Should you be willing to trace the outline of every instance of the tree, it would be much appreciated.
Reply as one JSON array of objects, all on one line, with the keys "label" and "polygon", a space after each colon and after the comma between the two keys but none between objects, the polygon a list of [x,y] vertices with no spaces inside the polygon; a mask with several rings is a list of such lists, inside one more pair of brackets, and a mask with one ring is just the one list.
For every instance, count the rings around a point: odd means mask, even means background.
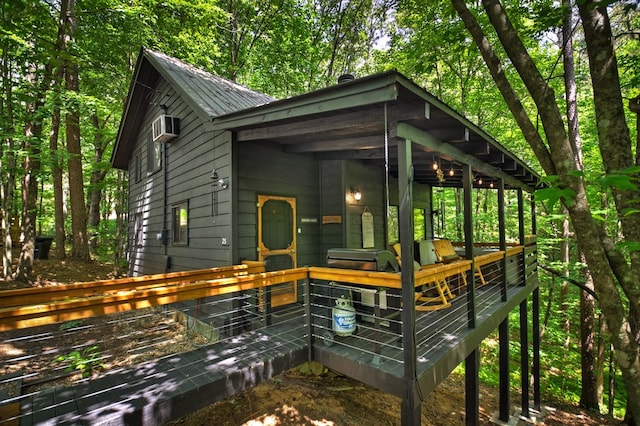
[{"label": "tree", "polygon": [[628,419],[633,424],[640,424],[640,353],[630,322],[627,303],[638,309],[640,305],[640,191],[636,183],[639,176],[638,169],[633,157],[631,140],[624,113],[620,83],[608,12],[601,2],[583,1],[578,6],[588,54],[597,126],[598,144],[606,174],[602,180],[605,189],[611,192],[620,226],[620,237],[605,233],[594,216],[588,194],[584,171],[573,155],[578,150],[569,137],[552,88],[543,78],[502,6],[498,0],[483,0],[482,4],[503,49],[534,102],[543,127],[546,142],[536,128],[508,79],[501,61],[484,31],[463,0],[452,0],[453,6],[471,34],[508,106],[546,173],[555,177],[554,188],[538,193],[540,197],[553,197],[564,204],[572,221],[578,243],[583,253],[593,280],[596,293],[616,350],[618,364],[624,379],[628,394]]},{"label": "tree", "polygon": [[85,204],[84,186],[82,166],[82,156],[80,138],[80,115],[78,101],[72,96],[78,96],[79,92],[78,69],[78,64],[72,53],[73,45],[75,41],[76,22],[75,11],[75,0],[62,0],[62,13],[64,13],[65,45],[65,87],[70,101],[67,105],[66,124],[67,150],[69,155],[68,162],[68,171],[72,224],[72,234],[73,242],[72,257],[86,261],[90,259],[87,230],[87,216]]}]

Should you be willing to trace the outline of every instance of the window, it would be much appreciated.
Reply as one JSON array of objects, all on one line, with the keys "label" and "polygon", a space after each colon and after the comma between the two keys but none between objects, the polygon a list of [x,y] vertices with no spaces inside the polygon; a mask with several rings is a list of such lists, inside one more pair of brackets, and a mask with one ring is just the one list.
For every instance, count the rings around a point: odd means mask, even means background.
[{"label": "window", "polygon": [[183,202],[172,207],[172,229],[173,233],[172,237],[172,241],[174,245],[188,245],[188,207],[187,202]]},{"label": "window", "polygon": [[132,169],[131,174],[133,177],[133,182],[138,183],[136,182],[140,182],[141,178],[141,155],[138,151],[134,156],[132,164]]},{"label": "window", "polygon": [[134,231],[134,244],[137,248],[143,246],[144,241],[143,222],[142,212],[138,212],[135,214]]},{"label": "window", "polygon": [[147,164],[147,169],[149,173],[155,172],[161,169],[162,165],[162,155],[163,145],[162,143],[154,142],[150,134],[148,141]]}]

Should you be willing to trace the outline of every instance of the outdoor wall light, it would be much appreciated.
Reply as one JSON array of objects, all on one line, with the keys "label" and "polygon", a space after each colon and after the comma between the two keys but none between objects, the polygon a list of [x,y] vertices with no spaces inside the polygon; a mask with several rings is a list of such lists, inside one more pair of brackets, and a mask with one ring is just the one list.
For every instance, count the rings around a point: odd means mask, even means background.
[{"label": "outdoor wall light", "polygon": [[452,167],[451,167],[448,173],[449,173],[449,176],[454,176],[455,173]]},{"label": "outdoor wall light", "polygon": [[351,193],[355,201],[359,202],[362,198],[362,194],[358,186],[356,186],[351,188]]},{"label": "outdoor wall light", "polygon": [[228,179],[220,178],[216,170],[214,168],[210,177],[214,181],[214,185],[221,189],[227,189],[229,185],[229,181]]}]

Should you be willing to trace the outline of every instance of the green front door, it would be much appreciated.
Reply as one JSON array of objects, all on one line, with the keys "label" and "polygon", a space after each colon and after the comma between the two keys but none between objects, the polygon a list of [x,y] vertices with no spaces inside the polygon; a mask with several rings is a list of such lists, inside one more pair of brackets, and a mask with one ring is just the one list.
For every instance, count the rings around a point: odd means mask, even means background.
[{"label": "green front door", "polygon": [[[258,244],[259,260],[265,262],[266,271],[270,271],[295,268],[297,266],[296,245],[296,198],[287,197],[258,195]],[[297,286],[295,281],[281,284],[272,287],[271,301],[273,307],[289,304],[297,301]]]}]

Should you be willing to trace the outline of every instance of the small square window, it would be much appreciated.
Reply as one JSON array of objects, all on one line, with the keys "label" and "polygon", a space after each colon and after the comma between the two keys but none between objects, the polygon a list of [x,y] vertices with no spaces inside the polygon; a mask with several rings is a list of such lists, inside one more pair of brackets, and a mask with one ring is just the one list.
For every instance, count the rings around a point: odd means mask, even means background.
[{"label": "small square window", "polygon": [[188,245],[188,202],[184,202],[173,206],[172,211],[172,241],[174,245]]}]

